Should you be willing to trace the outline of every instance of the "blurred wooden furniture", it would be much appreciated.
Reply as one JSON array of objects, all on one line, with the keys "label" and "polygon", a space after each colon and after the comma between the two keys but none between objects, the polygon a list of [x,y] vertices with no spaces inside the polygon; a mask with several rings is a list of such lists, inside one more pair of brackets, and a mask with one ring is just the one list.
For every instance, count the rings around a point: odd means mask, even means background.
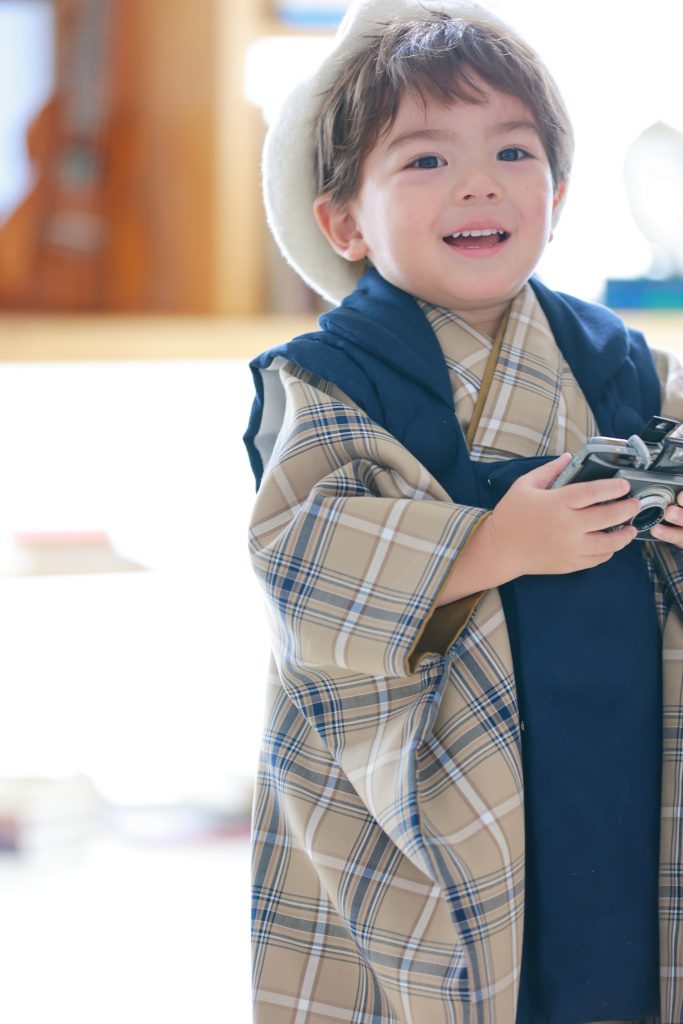
[{"label": "blurred wooden furniture", "polygon": [[[107,201],[118,202],[109,230],[127,238],[115,261],[105,266],[105,275],[115,275],[121,287],[100,289],[103,296],[88,300],[89,283],[83,278],[84,309],[196,313],[246,314],[264,312],[266,289],[265,227],[260,198],[260,151],[263,134],[261,114],[243,98],[244,59],[247,46],[272,26],[259,4],[232,0],[109,0],[112,19],[109,44],[102,60],[111,60],[111,68],[99,68],[103,82],[111,80],[111,109],[106,112],[104,137],[97,140],[103,154],[120,172]],[[56,51],[57,80],[63,93],[70,60],[83,34],[83,20],[105,0],[54,0],[57,30]],[[31,139],[37,190],[46,178],[57,113],[54,102],[37,116]],[[30,241],[21,243],[16,223],[4,256],[7,277]],[[66,285],[57,281],[54,261],[47,275],[64,298],[62,308],[79,309],[78,301],[66,300]],[[29,212],[35,226],[40,224],[40,204],[51,201],[44,193]],[[55,295],[51,301],[37,302],[32,308],[59,308]],[[110,153],[108,133],[116,133],[116,149]],[[29,254],[23,261],[38,268],[38,258]],[[22,297],[13,308],[31,308]],[[0,267],[3,263],[2,230],[0,226]],[[13,307],[6,295],[3,308]],[[82,77],[75,87],[82,91]]]},{"label": "blurred wooden furniture", "polygon": [[30,311],[125,309],[143,308],[150,299],[154,260],[151,226],[146,215],[140,160],[140,126],[131,114],[135,106],[126,95],[131,49],[119,8],[109,0],[58,0],[54,92],[29,126],[26,143],[34,177],[27,194],[0,229],[0,308]]}]

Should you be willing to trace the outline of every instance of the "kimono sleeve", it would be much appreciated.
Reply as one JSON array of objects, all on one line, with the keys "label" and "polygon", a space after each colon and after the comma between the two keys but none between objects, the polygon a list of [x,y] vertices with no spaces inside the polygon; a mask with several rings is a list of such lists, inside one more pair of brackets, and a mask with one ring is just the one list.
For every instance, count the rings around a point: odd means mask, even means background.
[{"label": "kimono sleeve", "polygon": [[276,660],[294,667],[333,669],[365,676],[405,676],[413,672],[420,657],[429,653],[444,654],[465,626],[479,595],[435,611],[435,602],[465,545],[487,512],[481,509],[454,504],[437,481],[395,438],[371,421],[361,410],[320,387],[322,383],[288,367],[278,369],[285,394],[284,420],[256,500],[250,528],[250,545],[253,565],[266,594],[273,627]]},{"label": "kimono sleeve", "polygon": [[[677,356],[670,352],[653,349],[652,353],[660,382],[661,396],[661,415],[683,421],[683,366]],[[669,604],[678,610],[679,615],[683,616],[683,551],[670,544],[661,543],[649,545],[651,552],[659,568],[668,596]]]},{"label": "kimono sleeve", "polygon": [[661,409],[662,415],[683,421],[683,366],[677,356],[670,352],[652,349],[652,354],[660,382],[661,402]]}]

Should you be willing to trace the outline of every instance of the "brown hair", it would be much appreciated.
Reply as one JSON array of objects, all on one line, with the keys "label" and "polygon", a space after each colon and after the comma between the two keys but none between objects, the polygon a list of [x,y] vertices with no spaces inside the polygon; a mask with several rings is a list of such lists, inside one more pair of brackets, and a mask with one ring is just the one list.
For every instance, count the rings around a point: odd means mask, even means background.
[{"label": "brown hair", "polygon": [[550,165],[555,188],[568,177],[573,151],[573,132],[566,108],[554,81],[536,53],[517,36],[499,26],[434,13],[428,20],[390,22],[379,36],[369,36],[367,47],[351,59],[324,98],[316,126],[316,147],[315,154],[317,194],[329,193],[332,201],[342,206],[353,198],[359,187],[362,162],[380,137],[389,130],[397,116],[400,100],[406,94],[445,102],[485,102],[481,81],[501,92],[518,97],[533,113]]}]

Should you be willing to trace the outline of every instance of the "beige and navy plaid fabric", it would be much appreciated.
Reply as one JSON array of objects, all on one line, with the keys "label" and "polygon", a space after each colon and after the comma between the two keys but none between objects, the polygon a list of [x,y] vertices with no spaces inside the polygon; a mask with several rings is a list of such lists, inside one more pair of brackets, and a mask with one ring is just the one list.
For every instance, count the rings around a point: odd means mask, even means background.
[{"label": "beige and navy plaid fabric", "polygon": [[[464,624],[461,608],[446,606],[446,640],[439,650],[427,641],[435,598],[484,512],[456,504],[411,454],[332,386],[288,365],[277,369],[286,397],[283,425],[255,505],[250,536],[253,563],[266,595],[272,628],[273,659],[253,821],[253,956],[256,1024],[514,1024],[522,941],[524,885],[524,835],[519,723],[508,635],[497,590],[485,592]],[[558,351],[530,288],[513,303],[498,368],[473,441],[477,459],[557,453],[577,447],[594,429],[592,414]],[[664,632],[665,724],[662,855],[662,1024],[683,1022],[683,939],[681,932],[681,786],[683,739],[683,627],[671,598],[679,584],[673,558],[668,579],[657,586]],[[459,419],[468,422],[490,344],[443,310],[427,308],[449,364]],[[659,373],[681,400],[674,364],[661,356]]]},{"label": "beige and navy plaid fabric", "polygon": [[[543,456],[578,450],[588,437],[599,433],[594,418],[569,368],[555,343],[544,315],[530,286],[526,285],[512,303],[506,330],[490,390],[470,453],[475,461],[495,461],[527,454]],[[492,345],[492,341],[449,310],[420,303],[440,342],[450,374],[457,414],[463,431],[467,431]]]}]

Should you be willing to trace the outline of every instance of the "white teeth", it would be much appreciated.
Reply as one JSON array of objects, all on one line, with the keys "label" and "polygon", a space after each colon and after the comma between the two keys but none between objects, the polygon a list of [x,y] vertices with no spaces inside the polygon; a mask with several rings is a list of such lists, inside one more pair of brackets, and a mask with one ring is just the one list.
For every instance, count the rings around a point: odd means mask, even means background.
[{"label": "white teeth", "polygon": [[505,233],[497,229],[483,229],[481,230],[470,230],[455,232],[449,237],[455,238],[462,237],[476,237],[498,235]]}]

